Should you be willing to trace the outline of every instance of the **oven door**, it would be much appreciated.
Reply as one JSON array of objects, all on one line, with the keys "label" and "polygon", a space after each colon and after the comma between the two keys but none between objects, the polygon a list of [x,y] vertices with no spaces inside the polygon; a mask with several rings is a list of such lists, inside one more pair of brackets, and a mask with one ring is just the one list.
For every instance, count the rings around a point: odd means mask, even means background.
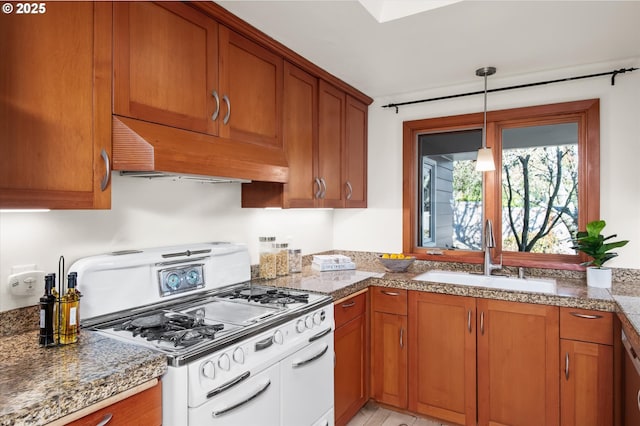
[{"label": "oven door", "polygon": [[283,360],[281,364],[282,390],[282,426],[316,425],[334,425],[334,420],[332,414],[329,419],[328,413],[333,413],[334,387],[333,375],[334,361],[333,331],[329,328],[310,338],[311,343]]},{"label": "oven door", "polygon": [[280,371],[279,364],[274,365],[226,390],[198,407],[189,408],[189,426],[213,425],[220,426],[245,426],[255,424],[267,426],[280,426],[280,412],[279,408],[280,394]]}]

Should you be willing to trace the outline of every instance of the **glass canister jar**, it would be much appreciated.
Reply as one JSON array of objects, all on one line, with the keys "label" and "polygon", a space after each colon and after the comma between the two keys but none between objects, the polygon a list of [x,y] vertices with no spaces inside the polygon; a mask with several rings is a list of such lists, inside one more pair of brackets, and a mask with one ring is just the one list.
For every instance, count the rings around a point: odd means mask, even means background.
[{"label": "glass canister jar", "polygon": [[289,271],[289,258],[288,243],[276,243],[273,245],[276,256],[276,274],[279,276],[283,276],[288,275]]},{"label": "glass canister jar", "polygon": [[259,237],[259,277],[265,279],[272,279],[276,278],[276,254],[273,248],[275,237]]},{"label": "glass canister jar", "polygon": [[302,270],[302,260],[301,249],[289,249],[289,273],[300,273]]}]

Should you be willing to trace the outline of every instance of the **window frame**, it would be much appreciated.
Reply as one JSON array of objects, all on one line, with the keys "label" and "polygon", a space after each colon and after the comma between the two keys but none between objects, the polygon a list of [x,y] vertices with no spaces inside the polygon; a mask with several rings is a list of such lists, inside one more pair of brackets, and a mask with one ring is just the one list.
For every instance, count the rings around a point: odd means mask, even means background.
[{"label": "window frame", "polygon": [[[483,220],[492,219],[497,247],[492,250],[492,257],[496,260],[502,255],[503,265],[576,270],[585,269],[579,264],[588,259],[581,253],[574,255],[529,253],[508,251],[502,252],[501,190],[502,158],[502,129],[507,128],[569,122],[578,122],[578,177],[580,184],[578,195],[578,219],[579,229],[584,229],[589,221],[599,219],[600,205],[600,146],[599,99],[584,100],[492,111],[487,111],[487,146],[493,148],[496,171],[483,173]],[[420,134],[479,129],[483,127],[483,112],[409,121],[403,123],[403,252],[423,260],[474,263],[483,263],[483,252],[478,250],[442,250],[442,254],[429,254],[434,248],[418,246],[418,229],[419,199],[418,192],[421,188],[418,178],[418,138]]]}]

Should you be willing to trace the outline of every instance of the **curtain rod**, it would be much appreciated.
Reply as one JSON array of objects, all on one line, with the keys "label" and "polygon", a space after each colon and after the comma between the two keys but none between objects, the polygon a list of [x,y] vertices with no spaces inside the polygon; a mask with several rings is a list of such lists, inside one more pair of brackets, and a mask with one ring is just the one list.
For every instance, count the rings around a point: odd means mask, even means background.
[{"label": "curtain rod", "polygon": [[[565,78],[525,84],[487,90],[487,93],[503,91],[523,88],[543,85],[582,79],[611,75],[611,86],[615,85],[615,79],[617,75],[637,70],[640,68],[620,68],[622,69],[599,73]],[[484,90],[479,90],[481,91],[469,92],[460,94],[450,95],[419,100],[396,103],[392,103],[381,106],[384,108],[395,108],[396,115],[399,112],[399,107],[407,105],[455,98],[480,94],[484,94]]]}]

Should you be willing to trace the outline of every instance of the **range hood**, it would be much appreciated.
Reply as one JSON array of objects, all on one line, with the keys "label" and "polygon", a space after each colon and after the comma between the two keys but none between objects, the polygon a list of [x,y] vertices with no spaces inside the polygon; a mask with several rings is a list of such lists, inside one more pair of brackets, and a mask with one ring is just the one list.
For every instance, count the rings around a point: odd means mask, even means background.
[{"label": "range hood", "polygon": [[112,169],[126,176],[195,180],[212,183],[260,181],[286,183],[288,179],[288,168],[284,151],[257,144],[233,140],[115,115],[112,120],[112,152],[113,162]]}]

